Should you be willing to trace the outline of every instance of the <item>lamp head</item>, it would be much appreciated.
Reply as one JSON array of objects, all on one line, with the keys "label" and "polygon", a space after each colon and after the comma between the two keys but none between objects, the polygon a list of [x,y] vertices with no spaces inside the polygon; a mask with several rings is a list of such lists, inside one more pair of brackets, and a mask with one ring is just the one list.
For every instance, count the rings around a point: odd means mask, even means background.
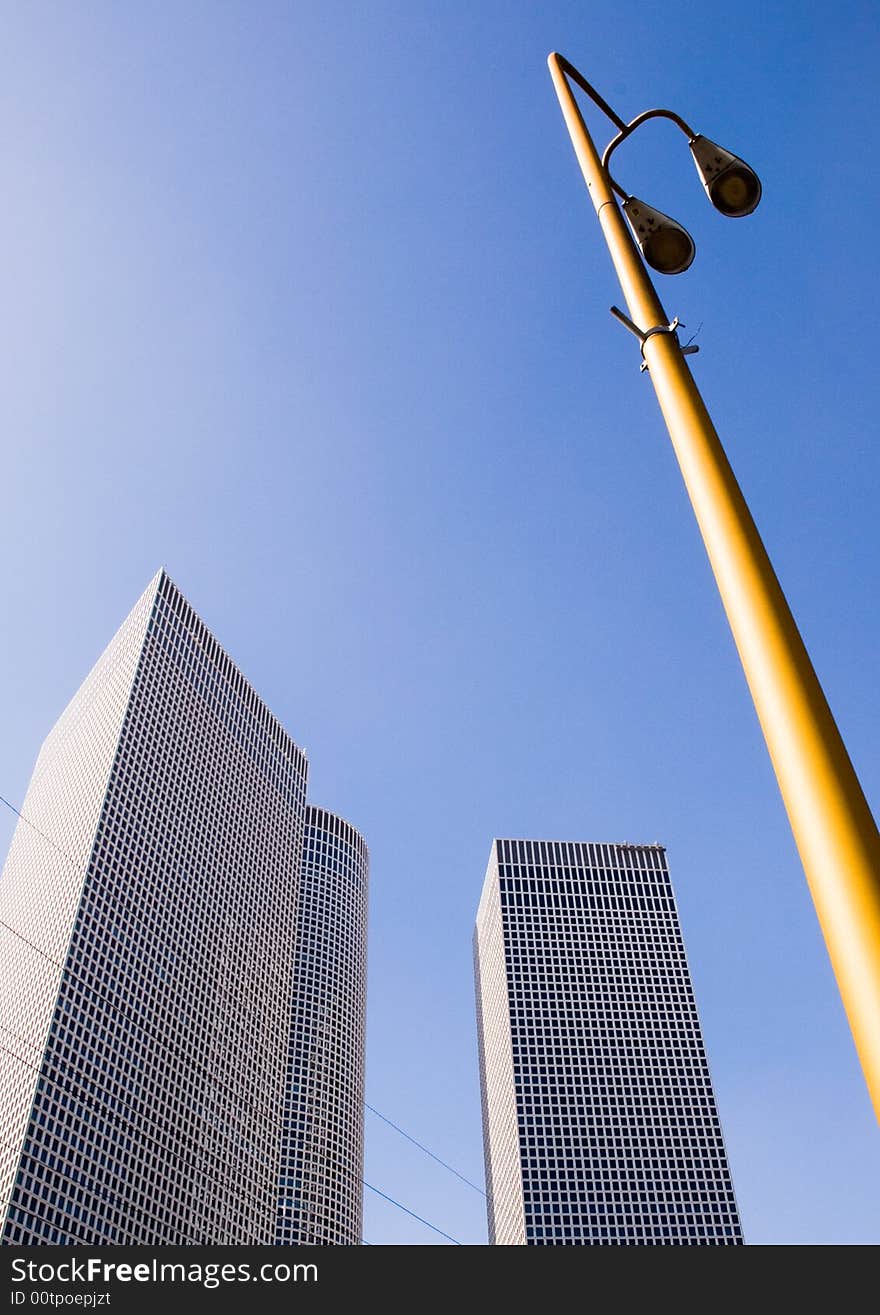
[{"label": "lamp head", "polygon": [[710,201],[723,214],[730,217],[741,217],[753,212],[761,199],[762,189],[758,176],[743,160],[701,135],[697,135],[689,143],[697,170]]},{"label": "lamp head", "polygon": [[646,261],[654,270],[666,274],[676,274],[688,269],[695,255],[695,244],[685,229],[673,219],[635,197],[629,196],[623,204],[623,210]]}]

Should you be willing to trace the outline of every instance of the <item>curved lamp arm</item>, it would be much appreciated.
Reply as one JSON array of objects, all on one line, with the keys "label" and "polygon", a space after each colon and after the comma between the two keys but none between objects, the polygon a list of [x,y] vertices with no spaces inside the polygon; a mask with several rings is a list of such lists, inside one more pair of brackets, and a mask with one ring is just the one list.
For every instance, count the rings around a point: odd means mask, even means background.
[{"label": "curved lamp arm", "polygon": [[[622,128],[605,149],[601,159],[602,166],[607,170],[611,179],[608,163],[614,150],[642,124],[650,119],[660,117],[668,119],[675,123],[688,138],[689,142],[693,141],[697,135],[681,116],[670,110],[655,108],[643,112]],[[624,194],[612,178],[612,183],[619,194]]]},{"label": "curved lamp arm", "polygon": [[630,123],[626,123],[574,66],[561,55],[556,54],[554,58],[564,76],[572,81],[586,93],[593,102],[618,129],[618,133],[607,146],[601,159],[601,164],[613,189],[622,199],[627,200],[629,195],[612,177],[608,168],[608,162],[615,149],[643,123],[652,118],[663,117],[671,120],[683,131],[691,142],[697,135],[681,116],[670,110],[657,108],[644,111],[633,119]]}]

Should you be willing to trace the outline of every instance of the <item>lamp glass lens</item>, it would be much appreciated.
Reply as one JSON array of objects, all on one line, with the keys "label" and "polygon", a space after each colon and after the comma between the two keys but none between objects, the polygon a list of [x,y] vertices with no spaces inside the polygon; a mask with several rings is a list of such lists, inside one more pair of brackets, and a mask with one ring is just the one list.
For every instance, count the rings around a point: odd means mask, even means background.
[{"label": "lamp glass lens", "polygon": [[681,228],[664,225],[650,233],[644,240],[643,247],[645,258],[650,266],[659,272],[670,274],[682,272],[691,264],[695,251],[694,245],[688,234]]},{"label": "lamp glass lens", "polygon": [[737,216],[750,213],[756,206],[760,197],[760,185],[755,174],[746,167],[735,165],[726,170],[717,177],[712,184],[710,194],[712,202],[724,215]]}]

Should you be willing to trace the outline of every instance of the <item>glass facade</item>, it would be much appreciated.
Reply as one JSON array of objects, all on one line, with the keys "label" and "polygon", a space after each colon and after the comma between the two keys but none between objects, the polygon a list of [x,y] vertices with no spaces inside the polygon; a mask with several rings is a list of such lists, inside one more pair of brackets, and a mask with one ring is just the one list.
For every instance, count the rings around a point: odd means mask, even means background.
[{"label": "glass facade", "polygon": [[510,1245],[741,1245],[742,1232],[663,847],[497,839],[493,845],[475,929],[475,964],[490,1241]]}]

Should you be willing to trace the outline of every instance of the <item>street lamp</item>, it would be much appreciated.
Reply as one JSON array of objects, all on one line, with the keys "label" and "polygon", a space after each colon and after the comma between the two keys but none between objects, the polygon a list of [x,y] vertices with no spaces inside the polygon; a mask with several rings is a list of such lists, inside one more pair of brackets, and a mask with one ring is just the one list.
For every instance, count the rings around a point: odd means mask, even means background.
[{"label": "street lamp", "polygon": [[741,217],[752,213],[761,199],[761,183],[753,170],[742,160],[702,135],[696,135],[690,140],[689,145],[697,170],[710,201],[723,214],[730,217]]},{"label": "street lamp", "polygon": [[[694,242],[678,223],[623,191],[610,175],[608,161],[618,145],[649,118],[669,118],[684,132],[705,191],[713,205],[727,217],[751,214],[761,198],[761,184],[753,170],[740,158],[697,133],[671,110],[649,110],[626,124],[568,61],[554,52],[547,60],[566,124],[628,307],[629,317],[615,307],[611,311],[639,339],[643,370],[648,370],[684,478],[754,702],[828,950],[876,1114],[880,1120],[880,836],[841,737],[740,488],[684,357],[696,349],[679,345],[676,320],[668,321],[641,257],[662,273],[681,273],[693,260]],[[618,129],[600,160],[569,83],[579,86]]]}]

